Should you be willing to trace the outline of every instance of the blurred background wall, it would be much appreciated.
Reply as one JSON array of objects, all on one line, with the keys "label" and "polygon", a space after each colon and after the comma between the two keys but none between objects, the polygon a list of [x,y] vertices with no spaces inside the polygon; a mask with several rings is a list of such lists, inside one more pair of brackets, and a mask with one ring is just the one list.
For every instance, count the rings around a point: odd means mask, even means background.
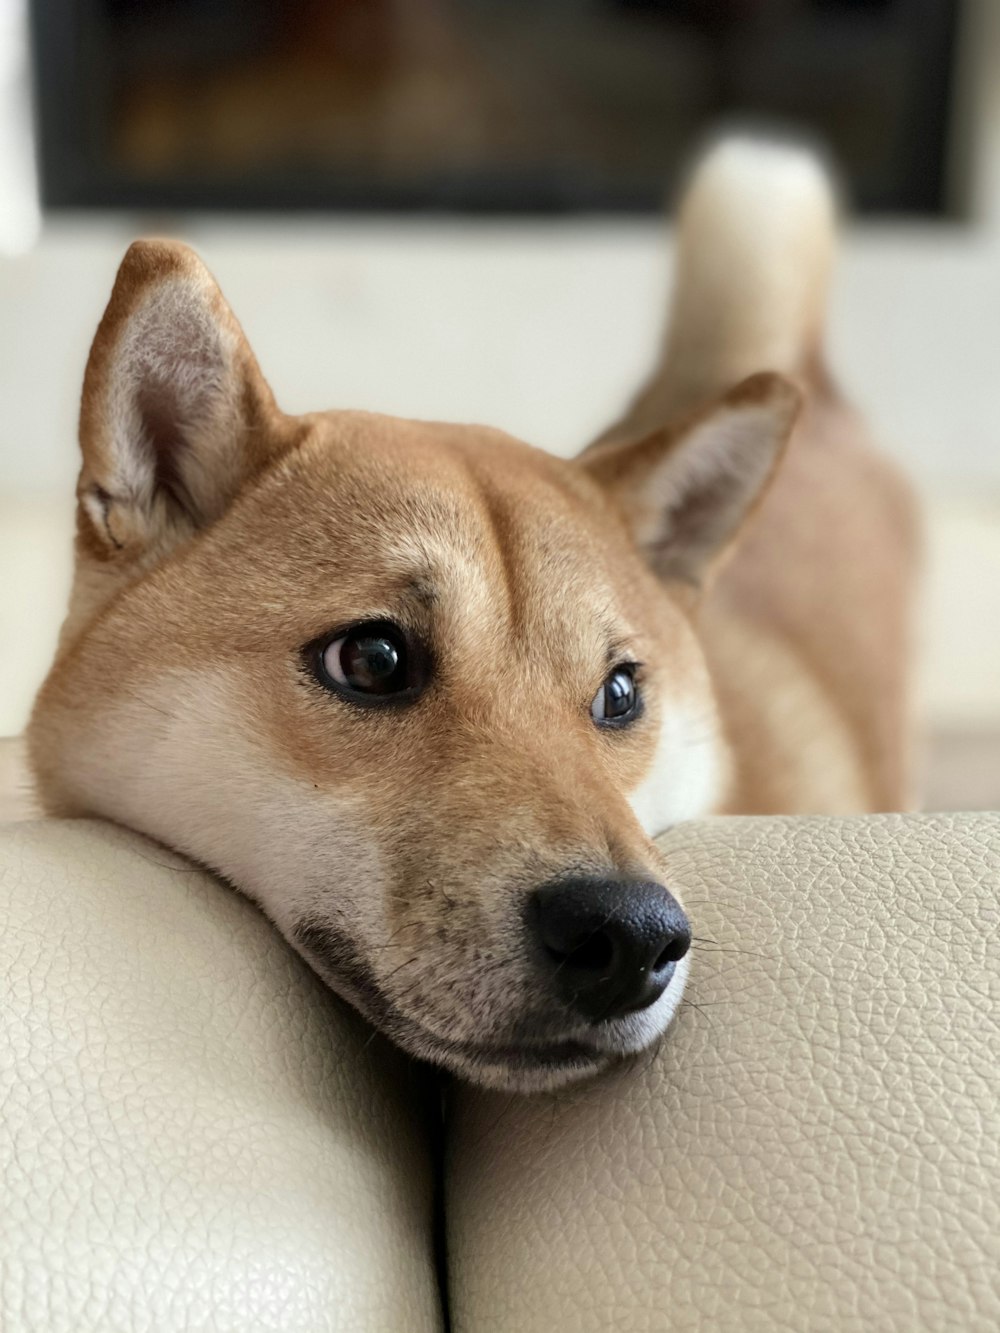
[{"label": "blurred background wall", "polygon": [[831,361],[928,498],[930,549],[924,627],[922,710],[935,734],[967,741],[1000,734],[1000,11],[998,0],[242,0],[0,0],[0,734],[19,730],[52,648],[67,584],[78,390],[87,348],[123,249],[135,234],[169,232],[198,245],[232,302],[284,407],[295,411],[342,404],[426,417],[484,420],[558,452],[574,452],[604,425],[638,381],[658,334],[670,278],[671,244],[661,213],[700,137],[723,121],[752,122],[808,133],[833,156],[854,206],[830,320]]}]

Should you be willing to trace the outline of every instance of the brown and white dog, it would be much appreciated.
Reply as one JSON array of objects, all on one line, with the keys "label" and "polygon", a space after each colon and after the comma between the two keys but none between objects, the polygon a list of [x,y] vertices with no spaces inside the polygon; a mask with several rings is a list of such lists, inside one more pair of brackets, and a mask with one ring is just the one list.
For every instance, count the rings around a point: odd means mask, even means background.
[{"label": "brown and white dog", "polygon": [[897,809],[906,803],[907,610],[916,548],[910,495],[823,373],[818,344],[835,226],[829,185],[814,159],[797,149],[737,139],[718,146],[700,167],[682,210],[673,311],[660,364],[625,418],[574,461],[561,461],[493,430],[338,411],[289,418],[278,409],[236,321],[200,260],[175,242],[138,242],[127,252],[89,357],[82,398],[75,583],[58,653],[29,725],[30,757],[44,806],[54,814],[102,816],[141,831],[210,867],[255,901],[328,983],[406,1050],[483,1084],[525,1090],[556,1086],[646,1047],[670,1022],[686,977],[689,928],[651,837],[674,823],[717,812],[846,812]]}]

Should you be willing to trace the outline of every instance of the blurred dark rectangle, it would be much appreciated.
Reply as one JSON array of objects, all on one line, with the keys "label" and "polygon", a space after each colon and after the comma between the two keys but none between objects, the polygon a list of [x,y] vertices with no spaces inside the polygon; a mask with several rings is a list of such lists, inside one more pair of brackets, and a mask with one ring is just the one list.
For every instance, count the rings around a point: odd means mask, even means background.
[{"label": "blurred dark rectangle", "polygon": [[426,210],[500,213],[658,210],[697,140],[726,117],[805,129],[829,146],[862,210],[923,215],[947,214],[946,171],[954,100],[958,0],[240,0],[33,0],[32,17],[42,201],[49,207]]}]

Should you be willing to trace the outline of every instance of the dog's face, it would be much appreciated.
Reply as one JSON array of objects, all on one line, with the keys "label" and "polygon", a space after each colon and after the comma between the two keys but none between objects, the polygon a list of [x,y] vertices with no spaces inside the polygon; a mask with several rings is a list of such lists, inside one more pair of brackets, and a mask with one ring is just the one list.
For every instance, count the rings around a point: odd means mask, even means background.
[{"label": "dog's face", "polygon": [[726,760],[710,683],[693,624],[691,590],[710,554],[726,543],[774,468],[795,411],[795,393],[774,377],[759,378],[662,440],[600,446],[576,462],[559,461],[495,432],[341,412],[291,420],[278,413],[237,327],[200,263],[180,247],[148,244],[130,250],[90,358],[83,407],[77,582],[59,656],[37,704],[29,739],[43,795],[53,810],[104,815],[154,836],[215,869],[255,900],[322,977],[405,1049],[483,1084],[524,1089],[554,1086],[642,1048],[665,1028],[680,998],[690,933],[650,834],[712,808],[722,794]]}]

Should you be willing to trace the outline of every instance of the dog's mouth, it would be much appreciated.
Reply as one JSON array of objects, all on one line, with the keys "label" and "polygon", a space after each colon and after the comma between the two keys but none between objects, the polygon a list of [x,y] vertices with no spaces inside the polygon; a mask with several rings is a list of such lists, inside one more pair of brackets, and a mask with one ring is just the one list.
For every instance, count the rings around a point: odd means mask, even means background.
[{"label": "dog's mouth", "polygon": [[435,1065],[478,1085],[506,1091],[532,1092],[546,1090],[595,1075],[620,1056],[574,1038],[543,1041],[528,1040],[498,1043],[452,1039],[431,1030],[412,1016],[403,1014],[381,992],[374,1007],[371,991],[361,998],[336,978],[330,983],[376,1027],[411,1056]]},{"label": "dog's mouth", "polygon": [[630,1058],[659,1034],[646,1030],[641,1015],[595,1027],[587,1034],[590,1040],[573,1037],[532,1037],[529,1027],[522,1039],[497,1042],[453,1039],[435,1032],[401,1009],[387,996],[351,941],[328,923],[313,920],[300,923],[292,933],[293,942],[329,986],[363,1015],[378,1030],[413,1057],[440,1066],[473,1083],[506,1091],[534,1092],[547,1090],[595,1075],[612,1064]]},{"label": "dog's mouth", "polygon": [[412,1020],[407,1020],[405,1031],[382,1028],[387,1035],[411,1055],[440,1067],[470,1083],[500,1091],[527,1093],[547,1091],[575,1081],[593,1077],[614,1062],[626,1058],[625,1052],[620,1054],[574,1039],[555,1041],[493,1044],[488,1042],[456,1041],[441,1037]]}]

